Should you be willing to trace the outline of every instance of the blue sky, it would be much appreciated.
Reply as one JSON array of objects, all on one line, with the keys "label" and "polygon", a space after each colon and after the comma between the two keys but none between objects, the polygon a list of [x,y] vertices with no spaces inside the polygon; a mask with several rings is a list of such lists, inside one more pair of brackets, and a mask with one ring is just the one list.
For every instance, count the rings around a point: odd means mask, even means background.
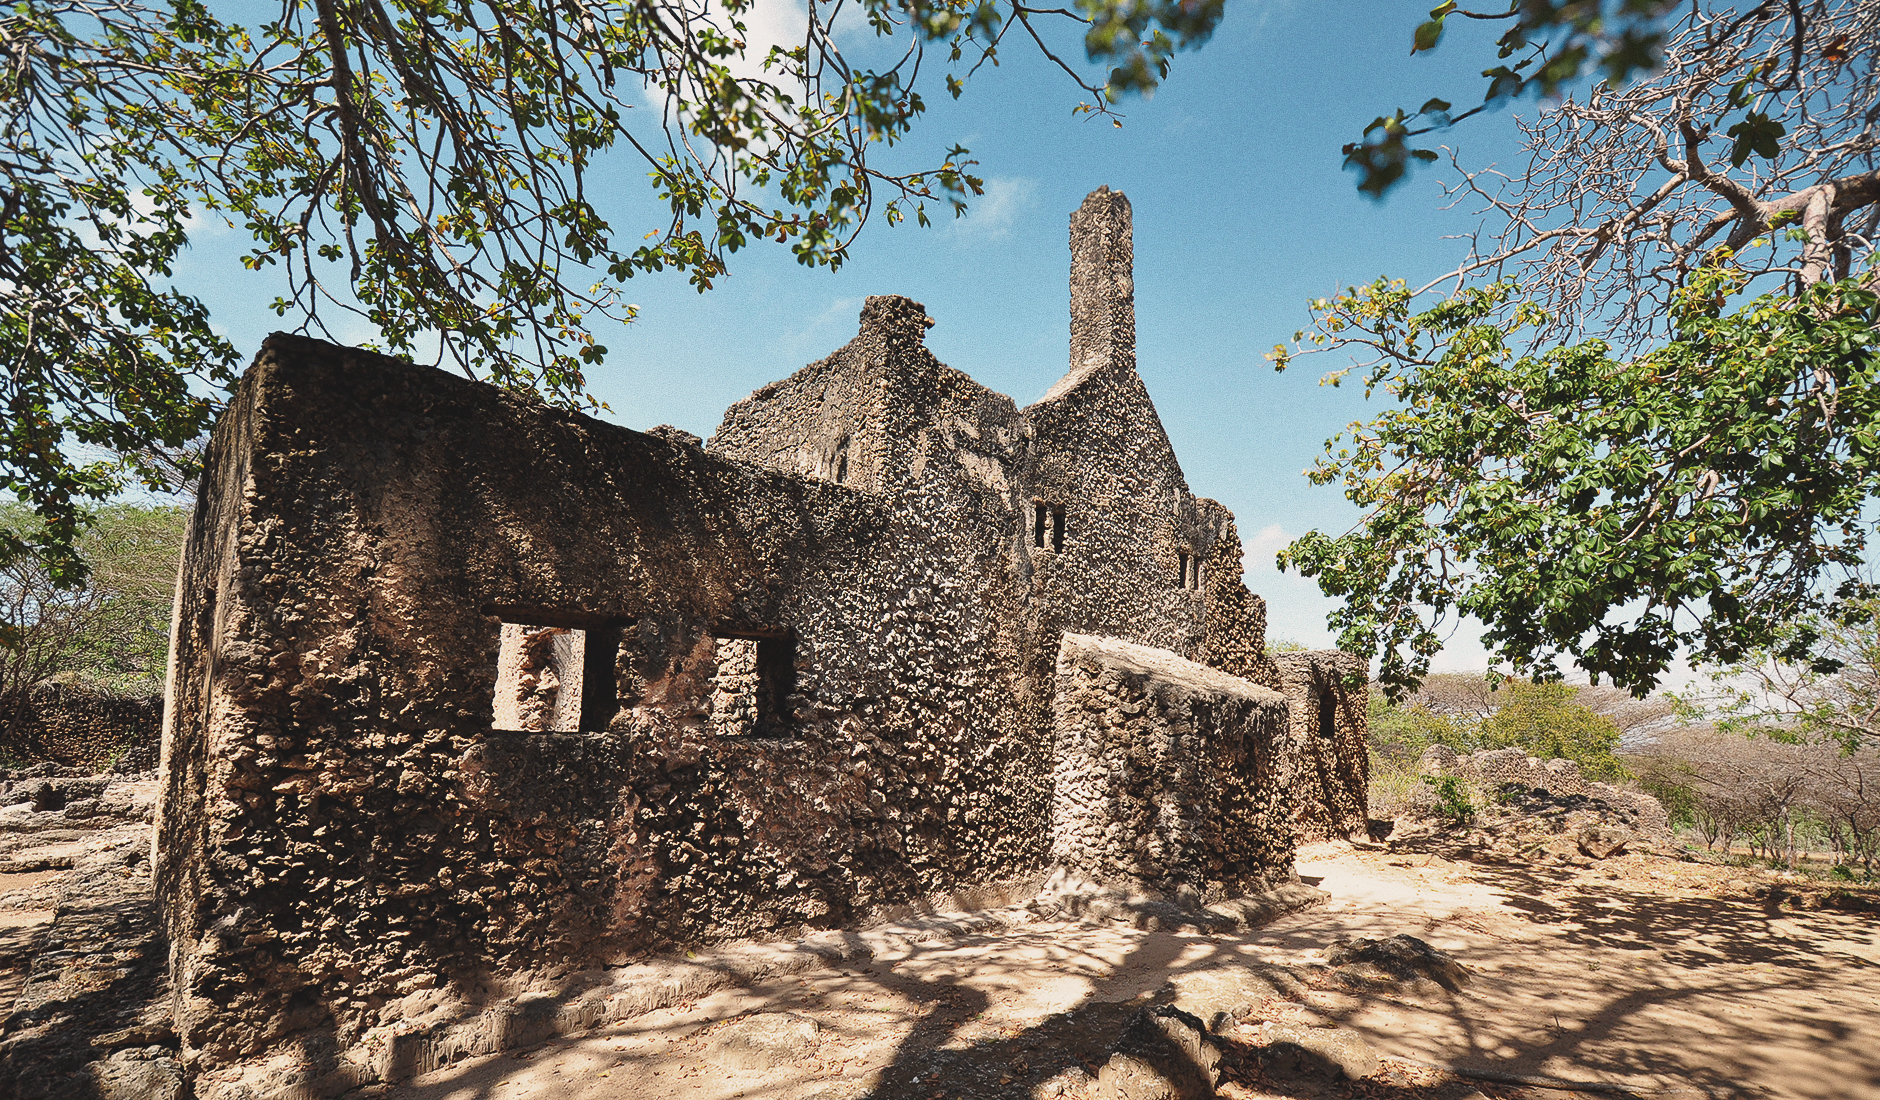
[{"label": "blue sky", "polygon": [[[1480,99],[1486,35],[1448,41],[1433,55],[1409,57],[1410,34],[1430,2],[1235,0],[1212,43],[1179,56],[1170,79],[1153,100],[1125,103],[1124,127],[1073,116],[1079,90],[1043,59],[1014,42],[1001,68],[981,70],[958,103],[928,87],[930,110],[906,156],[932,156],[955,141],[971,148],[988,191],[968,217],[923,228],[871,222],[841,271],[802,269],[784,248],[757,247],[734,256],[731,276],[701,297],[679,277],[638,277],[626,287],[641,320],[597,333],[611,355],[588,379],[617,422],[640,429],[667,422],[709,437],[725,406],[835,349],[852,337],[865,295],[898,292],[922,301],[936,322],[927,344],[942,360],[1026,405],[1064,372],[1068,351],[1068,214],[1101,183],[1128,193],[1134,208],[1139,365],[1194,490],[1233,509],[1248,547],[1247,583],[1269,600],[1270,633],[1317,647],[1332,644],[1315,584],[1273,571],[1273,552],[1307,529],[1345,530],[1355,515],[1334,488],[1312,488],[1302,475],[1330,436],[1367,411],[1359,387],[1320,387],[1319,374],[1343,363],[1312,359],[1279,376],[1261,355],[1307,322],[1306,300],[1387,274],[1423,281],[1455,263],[1469,216],[1442,210],[1441,168],[1426,169],[1380,205],[1359,196],[1338,152],[1377,113],[1439,95],[1463,107]],[[279,321],[264,305],[282,290],[270,273],[246,274],[235,262],[239,233],[202,233],[176,281],[207,299],[217,322],[247,355]],[[1519,163],[1510,112],[1472,119],[1447,136],[1473,164]],[[660,224],[640,166],[623,161],[615,178],[620,224],[632,235]],[[1483,655],[1466,629],[1438,662],[1438,668],[1481,668]],[[349,343],[371,339],[370,330],[335,329]]]}]

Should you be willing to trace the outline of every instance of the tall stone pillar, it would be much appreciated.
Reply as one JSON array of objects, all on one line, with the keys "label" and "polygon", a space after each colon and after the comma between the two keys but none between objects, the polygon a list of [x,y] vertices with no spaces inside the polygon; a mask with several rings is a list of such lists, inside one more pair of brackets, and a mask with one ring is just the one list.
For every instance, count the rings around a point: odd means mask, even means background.
[{"label": "tall stone pillar", "polygon": [[1133,303],[1133,248],[1131,206],[1125,195],[1103,186],[1091,193],[1071,216],[1071,305],[1070,372],[1080,375],[1111,363],[1120,362],[1134,369],[1135,323]]}]

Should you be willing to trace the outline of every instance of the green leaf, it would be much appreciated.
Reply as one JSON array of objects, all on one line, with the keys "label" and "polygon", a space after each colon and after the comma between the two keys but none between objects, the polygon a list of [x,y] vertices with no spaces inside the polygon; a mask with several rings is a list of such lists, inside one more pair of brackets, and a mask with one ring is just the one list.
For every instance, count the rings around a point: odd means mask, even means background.
[{"label": "green leaf", "polygon": [[1760,112],[1752,111],[1727,131],[1727,136],[1735,139],[1731,155],[1731,162],[1734,167],[1741,167],[1752,153],[1770,160],[1777,159],[1781,153],[1780,139],[1787,133],[1784,123]]},{"label": "green leaf", "polygon": [[1414,32],[1412,54],[1423,51],[1434,49],[1438,43],[1443,32],[1443,18],[1437,17],[1420,24]]}]

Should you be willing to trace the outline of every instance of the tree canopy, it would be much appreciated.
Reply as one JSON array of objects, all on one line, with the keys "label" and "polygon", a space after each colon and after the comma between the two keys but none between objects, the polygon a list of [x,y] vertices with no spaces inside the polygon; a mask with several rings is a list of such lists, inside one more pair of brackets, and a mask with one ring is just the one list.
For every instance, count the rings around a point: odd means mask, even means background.
[{"label": "tree canopy", "polygon": [[[1301,351],[1353,352],[1367,388],[1392,406],[1330,444],[1311,478],[1341,485],[1363,515],[1344,535],[1310,532],[1279,555],[1345,603],[1332,617],[1345,649],[1384,654],[1379,677],[1398,692],[1417,683],[1457,611],[1485,623],[1484,644],[1517,672],[1557,677],[1563,659],[1643,695],[1681,654],[1729,664],[1763,649],[1826,672],[1837,664],[1820,627],[1862,615],[1873,588],[1857,576],[1871,528],[1880,420],[1874,385],[1877,302],[1869,274],[1880,187],[1875,155],[1880,2],[1814,0],[1749,7],[1698,4],[1663,26],[1668,5],[1621,4],[1637,23],[1604,55],[1628,60],[1581,92],[1559,79],[1539,87],[1560,97],[1520,123],[1529,159],[1521,173],[1463,169],[1451,193],[1479,202],[1483,225],[1458,268],[1419,289],[1389,278],[1314,303],[1314,327],[1270,355],[1283,370]],[[1658,69],[1622,85],[1642,44],[1662,51]]]},{"label": "tree canopy", "polygon": [[[8,644],[0,647],[0,725],[15,714],[34,685],[55,677],[69,677],[107,691],[141,694],[160,692],[165,671],[176,570],[188,517],[181,508],[118,503],[93,510],[86,517],[78,548],[92,568],[84,584],[74,585],[57,583],[41,560],[25,555],[0,566],[0,628],[9,633]],[[0,504],[0,529],[29,540],[42,521],[21,503]]]},{"label": "tree canopy", "polygon": [[1603,781],[1624,778],[1629,772],[1616,754],[1623,731],[1611,715],[1595,710],[1588,701],[1611,704],[1594,690],[1558,683],[1536,684],[1513,679],[1496,684],[1479,675],[1448,674],[1430,678],[1414,696],[1395,703],[1375,695],[1369,714],[1370,746],[1399,768],[1413,764],[1426,748],[1440,744],[1465,754],[1485,749],[1517,748],[1542,759],[1568,759],[1578,764],[1587,777]]},{"label": "tree canopy", "polygon": [[[1623,85],[1635,72],[1657,68],[1666,36],[1665,17],[1683,4],[1681,0],[1510,0],[1505,7],[1479,11],[1464,7],[1456,0],[1444,0],[1414,29],[1410,54],[1430,52],[1440,46],[1450,22],[1478,21],[1500,28],[1495,64],[1481,72],[1487,83],[1482,103],[1457,112],[1447,100],[1434,96],[1413,112],[1402,108],[1377,117],[1365,129],[1361,140],[1345,145],[1346,166],[1358,171],[1360,192],[1380,198],[1403,181],[1413,163],[1437,161],[1437,151],[1412,145],[1411,139],[1437,131],[1526,95],[1553,96],[1592,70],[1614,85]],[[1775,5],[1763,3],[1758,12]]]},{"label": "tree canopy", "polygon": [[[1156,87],[1177,50],[1205,42],[1220,20],[1224,0],[1088,0],[1045,10],[1014,0],[809,0],[796,40],[765,45],[749,32],[756,0],[486,0],[454,5],[405,0],[288,0],[265,22],[245,22],[237,5],[185,0],[22,0],[0,15],[0,337],[8,368],[0,382],[0,486],[25,497],[45,520],[32,543],[0,538],[0,561],[38,552],[66,582],[83,574],[74,548],[86,501],[110,494],[129,476],[160,483],[168,471],[160,456],[203,431],[236,367],[236,350],[216,333],[198,290],[170,283],[195,218],[225,218],[254,236],[246,265],[283,273],[277,312],[318,332],[333,310],[362,314],[393,353],[410,354],[435,337],[444,359],[471,376],[537,389],[557,404],[584,403],[583,371],[606,356],[593,324],[632,315],[618,288],[633,275],[673,269],[708,289],[737,250],[762,241],[787,246],[804,265],[838,266],[870,216],[927,221],[931,209],[957,211],[981,189],[967,149],[943,144],[923,157],[901,155],[935,90],[961,95],[972,72],[1020,43],[1069,75],[1082,111],[1107,115],[1120,97]],[[665,212],[654,226],[621,224],[595,193],[596,172],[639,163]],[[1108,77],[1087,77],[1068,58],[1069,29]],[[114,459],[75,459],[74,444],[106,449]]]}]

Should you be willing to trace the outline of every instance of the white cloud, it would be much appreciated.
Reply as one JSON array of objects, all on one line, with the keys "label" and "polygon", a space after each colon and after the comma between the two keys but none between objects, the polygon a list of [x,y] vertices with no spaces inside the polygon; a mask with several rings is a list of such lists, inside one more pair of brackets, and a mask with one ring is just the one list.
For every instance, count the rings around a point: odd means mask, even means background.
[{"label": "white cloud", "polygon": [[824,309],[816,314],[805,317],[775,338],[772,345],[785,360],[793,366],[826,355],[852,338],[858,329],[858,318],[865,301],[863,297],[837,297]]},{"label": "white cloud", "polygon": [[967,214],[951,223],[951,229],[957,236],[978,241],[1000,240],[1009,236],[1020,218],[1036,204],[1037,180],[1021,177],[1003,177],[986,179],[983,194],[970,202]]},{"label": "white cloud", "polygon": [[[1296,0],[1267,0],[1254,9],[1252,16],[1253,21],[1245,33],[1251,37],[1258,37],[1276,18],[1290,16],[1298,6]],[[1238,18],[1248,18],[1243,9],[1237,9]]]},{"label": "white cloud", "polygon": [[[228,233],[232,228],[227,218],[219,214],[204,215],[200,208],[192,205],[186,211],[181,225],[191,241],[215,238]],[[133,231],[149,232],[155,225],[148,220],[156,214],[158,207],[156,200],[139,189],[129,195],[133,219],[128,227]],[[86,248],[96,251],[102,248],[104,243],[97,225],[91,218],[80,216],[69,219],[75,234]]]},{"label": "white cloud", "polygon": [[[784,80],[775,67],[765,70],[764,62],[773,47],[792,49],[805,45],[809,20],[807,8],[796,0],[755,0],[735,18],[744,24],[744,48],[740,54],[721,61],[734,77],[744,80],[762,79],[783,86]],[[701,7],[696,0],[688,0],[681,7],[694,22],[707,22],[727,34],[736,34],[731,25],[734,17],[725,10],[721,0],[705,0]],[[654,108],[664,110],[669,106],[665,91],[649,83],[643,90],[647,103]],[[697,89],[689,84],[684,93],[689,100],[697,96]]]},{"label": "white cloud", "polygon": [[1260,529],[1244,542],[1243,557],[1243,573],[1250,575],[1259,574],[1277,574],[1274,555],[1292,541],[1292,537],[1279,524],[1272,524]]},{"label": "white cloud", "polygon": [[[746,47],[741,57],[728,66],[735,75],[742,77],[764,76],[763,62],[773,45],[787,50],[805,45],[808,27],[808,9],[794,0],[758,0],[742,14]],[[710,8],[714,17],[725,18],[717,0],[711,0]],[[778,79],[773,69],[769,76],[773,81]]]}]

